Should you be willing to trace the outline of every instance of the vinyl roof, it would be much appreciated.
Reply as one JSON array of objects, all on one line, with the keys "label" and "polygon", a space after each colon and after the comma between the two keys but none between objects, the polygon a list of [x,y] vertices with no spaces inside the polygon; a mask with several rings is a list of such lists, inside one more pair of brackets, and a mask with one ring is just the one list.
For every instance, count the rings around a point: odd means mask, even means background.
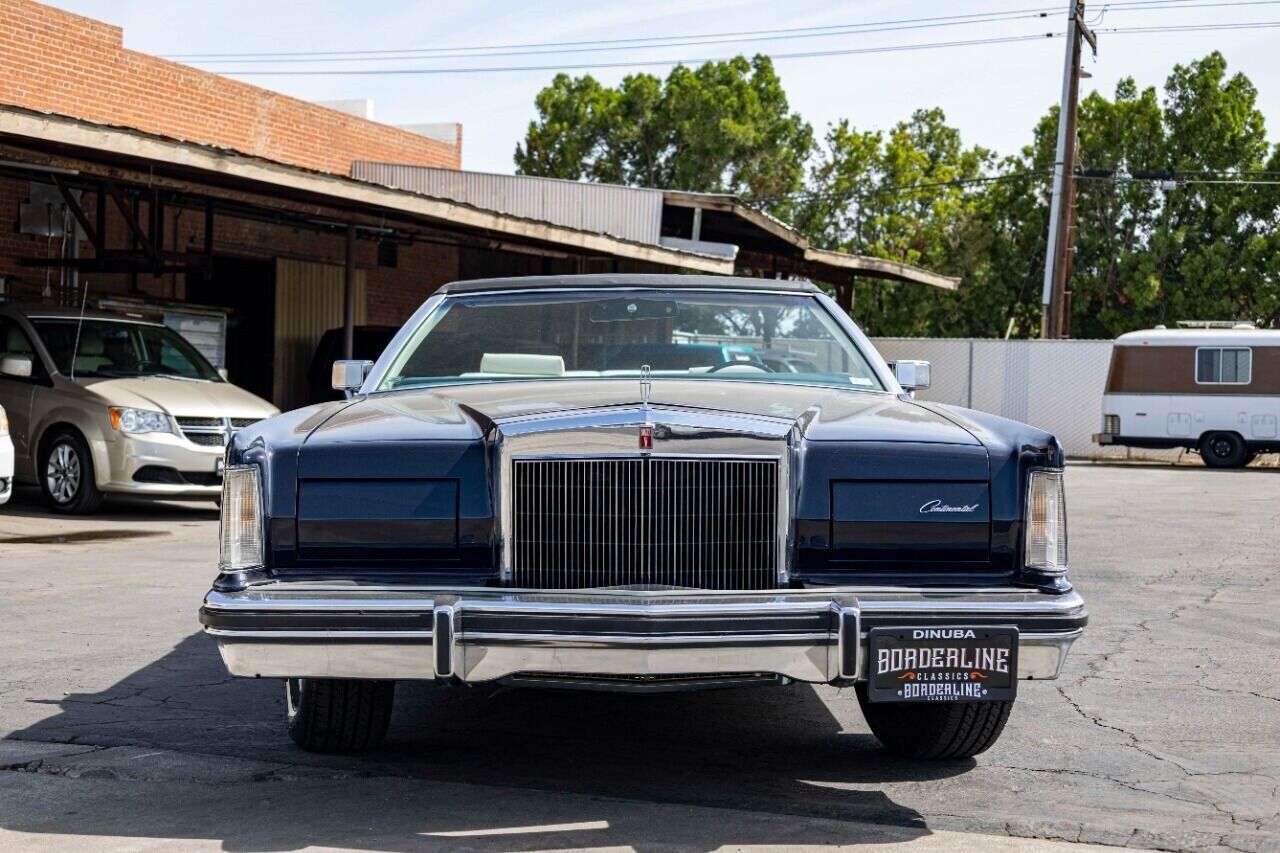
[{"label": "vinyl roof", "polygon": [[809,281],[803,281],[707,275],[651,274],[619,274],[514,277],[483,279],[453,282],[439,289],[439,293],[464,293],[494,291],[580,288],[585,289],[601,289],[637,287],[652,288],[686,288],[728,290],[787,291],[801,293],[817,293],[821,290]]}]

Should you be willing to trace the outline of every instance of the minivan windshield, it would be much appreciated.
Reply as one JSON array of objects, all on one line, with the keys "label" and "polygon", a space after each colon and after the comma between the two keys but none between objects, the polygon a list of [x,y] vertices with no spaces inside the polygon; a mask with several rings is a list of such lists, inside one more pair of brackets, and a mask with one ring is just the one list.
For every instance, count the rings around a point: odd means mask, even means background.
[{"label": "minivan windshield", "polygon": [[31,322],[54,361],[59,373],[78,378],[103,377],[168,377],[221,382],[219,374],[191,344],[166,326],[93,318],[32,318]]},{"label": "minivan windshield", "polygon": [[463,382],[601,378],[637,376],[647,368],[653,376],[806,383],[874,390],[884,387],[856,344],[815,298],[803,294],[645,291],[576,291],[509,294],[449,295],[425,319],[396,356],[377,390]]}]

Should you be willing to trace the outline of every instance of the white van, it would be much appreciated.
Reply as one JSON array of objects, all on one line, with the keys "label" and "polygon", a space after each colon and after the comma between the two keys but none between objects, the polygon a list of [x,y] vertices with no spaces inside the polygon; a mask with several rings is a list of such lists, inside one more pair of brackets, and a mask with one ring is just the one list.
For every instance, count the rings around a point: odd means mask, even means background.
[{"label": "white van", "polygon": [[1280,330],[1237,328],[1194,328],[1145,330],[1121,335],[1115,342],[1103,404],[1102,432],[1093,437],[1098,444],[1154,448],[1184,448],[1197,450],[1210,467],[1244,467],[1259,453],[1280,452]]}]

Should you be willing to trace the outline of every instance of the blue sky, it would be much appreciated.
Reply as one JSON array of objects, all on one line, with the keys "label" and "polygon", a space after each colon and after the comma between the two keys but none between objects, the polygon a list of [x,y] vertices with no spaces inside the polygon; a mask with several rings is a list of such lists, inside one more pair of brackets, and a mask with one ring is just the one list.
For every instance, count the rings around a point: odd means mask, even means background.
[{"label": "blue sky", "polygon": [[[53,5],[125,27],[126,47],[160,55],[265,51],[337,51],[520,44],[746,31],[898,20],[942,15],[1064,7],[1049,20],[1018,20],[941,29],[579,55],[473,59],[465,62],[483,65],[721,57],[738,52],[776,53],[955,40],[1061,30],[1067,4],[1042,0],[982,0],[958,3],[935,0],[828,0],[647,0],[643,3],[606,1],[577,3],[498,0],[447,3],[418,0],[307,0],[53,0]],[[821,134],[828,124],[845,117],[861,128],[887,128],[919,107],[941,106],[968,142],[1009,154],[1027,142],[1036,119],[1059,97],[1063,57],[1062,39],[923,51],[777,60],[778,69],[792,104]],[[393,123],[460,121],[464,126],[464,168],[511,173],[512,153],[533,115],[533,97],[555,72],[549,71],[411,76],[242,76],[246,81],[308,99],[372,98],[377,119]],[[1161,85],[1172,66],[1220,48],[1234,69],[1244,71],[1258,87],[1272,142],[1280,139],[1280,28],[1212,32],[1100,35],[1098,61],[1085,60],[1094,77],[1085,84],[1110,95],[1118,79],[1133,75],[1141,85]],[[1105,12],[1097,27],[1280,21],[1280,3],[1255,2],[1206,6],[1213,0],[1182,0],[1184,7]],[[605,83],[617,83],[627,69],[590,70]],[[404,60],[377,64],[395,68],[429,64]],[[1097,16],[1107,4],[1089,2],[1089,17]],[[209,59],[204,68],[231,68]],[[665,67],[638,68],[663,76]]]}]

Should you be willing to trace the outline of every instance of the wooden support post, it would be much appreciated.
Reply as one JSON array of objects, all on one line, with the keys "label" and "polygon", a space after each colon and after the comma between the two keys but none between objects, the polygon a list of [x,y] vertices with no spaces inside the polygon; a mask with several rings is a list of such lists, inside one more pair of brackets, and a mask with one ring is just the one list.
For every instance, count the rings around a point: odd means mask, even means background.
[{"label": "wooden support post", "polygon": [[348,223],[346,231],[344,290],[344,358],[349,360],[354,358],[355,288],[355,254],[356,226],[352,223]]},{"label": "wooden support post", "polygon": [[1096,52],[1096,38],[1084,21],[1084,0],[1070,0],[1062,98],[1059,116],[1045,271],[1042,293],[1042,313],[1041,336],[1048,339],[1062,338],[1064,334],[1065,296],[1069,274],[1069,257],[1073,249],[1072,209],[1074,205],[1078,98],[1082,42],[1087,40]]},{"label": "wooden support post", "polygon": [[839,306],[848,314],[852,314],[853,304],[853,283],[852,281],[836,285],[836,300]]},{"label": "wooden support post", "polygon": [[90,222],[80,203],[56,174],[50,174],[51,179],[86,236],[95,249],[95,254],[101,254],[98,231]]},{"label": "wooden support post", "polygon": [[206,198],[204,212],[204,255],[206,259],[204,270],[204,281],[211,281],[213,276],[214,258],[214,233],[215,227],[214,208],[212,200]]},{"label": "wooden support post", "polygon": [[130,208],[118,186],[112,182],[104,182],[105,188],[123,217],[134,239],[136,245],[140,246],[151,259],[156,259],[156,250],[148,236],[143,230],[134,211]]}]

